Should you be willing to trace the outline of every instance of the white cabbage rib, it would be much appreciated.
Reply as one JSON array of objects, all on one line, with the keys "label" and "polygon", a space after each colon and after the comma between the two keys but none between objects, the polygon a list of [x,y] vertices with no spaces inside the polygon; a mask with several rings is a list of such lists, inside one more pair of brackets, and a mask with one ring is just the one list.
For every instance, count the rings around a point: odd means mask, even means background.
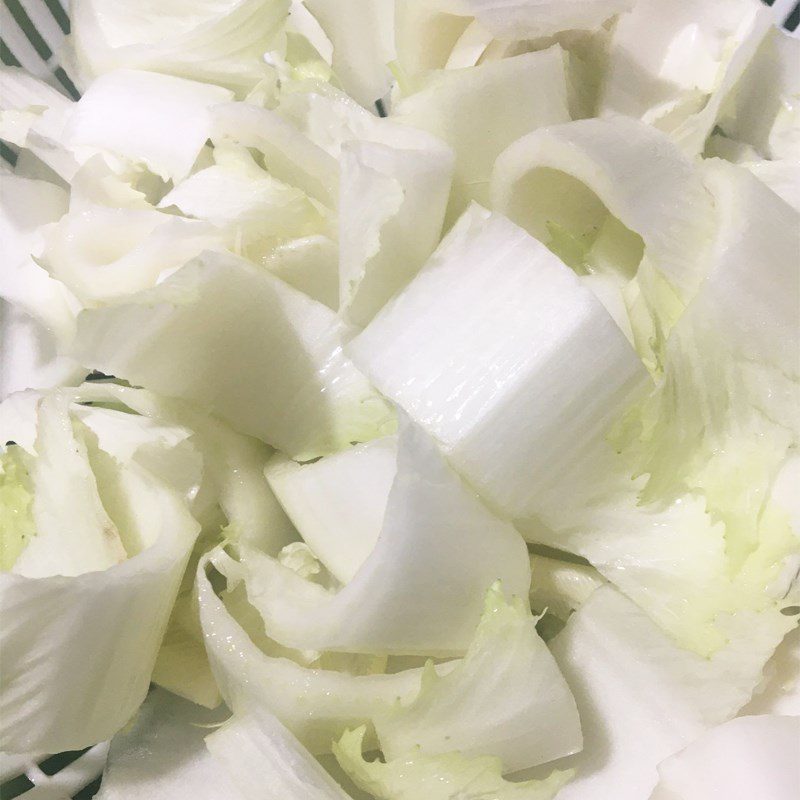
[{"label": "white cabbage rib", "polygon": [[800,739],[800,718],[779,716],[749,716],[732,720],[708,732],[680,752],[667,759],[658,766],[659,783],[649,800],[704,800],[716,793],[732,800],[746,800],[756,797],[766,800],[782,800],[797,796],[800,791],[800,772],[797,768],[797,746]]},{"label": "white cabbage rib", "polygon": [[481,0],[399,0],[396,4],[395,35],[398,61],[405,75],[412,77],[431,69],[468,65],[453,64],[452,60],[464,43],[465,36],[484,42],[483,49],[494,39],[500,44],[517,43],[523,40],[540,40],[563,32],[596,30],[606,21],[631,7],[635,0]]},{"label": "white cabbage rib", "polygon": [[449,460],[494,505],[513,518],[533,515],[549,490],[561,499],[592,480],[591,453],[603,447],[607,429],[649,383],[643,367],[622,333],[590,291],[545,246],[501,216],[472,205],[419,274],[348,347],[348,352],[380,391],[399,405],[443,445]]},{"label": "white cabbage rib", "polygon": [[261,439],[302,460],[337,450],[351,442],[372,439],[392,426],[391,412],[341,351],[349,331],[332,312],[266,272],[228,253],[208,253],[193,261],[152,289],[130,296],[118,305],[83,311],[79,317],[76,350],[82,360],[96,368],[167,395],[181,397],[209,407],[238,430]]},{"label": "white cabbage rib", "polygon": [[75,107],[64,133],[67,146],[79,154],[100,150],[145,166],[165,180],[181,180],[188,175],[203,146],[212,133],[212,118],[208,108],[231,99],[232,94],[224,88],[176,77],[138,70],[120,69],[101,76],[91,84]]},{"label": "white cabbage rib", "polygon": [[45,388],[63,383],[70,383],[84,373],[75,362],[59,353],[74,335],[77,302],[68,290],[46,272],[33,258],[41,242],[41,227],[57,220],[67,211],[67,197],[63,189],[49,182],[5,174],[0,185],[0,238],[3,242],[3,266],[0,272],[0,305],[2,309],[3,331],[0,341],[1,364],[0,375],[0,400],[15,391],[30,388]]},{"label": "white cabbage rib", "polygon": [[508,594],[527,597],[530,575],[524,543],[510,524],[494,517],[450,469],[425,433],[409,423],[401,429],[398,451],[397,473],[391,488],[380,534],[373,550],[351,580],[335,594],[302,578],[276,561],[252,549],[240,548],[242,574],[249,600],[263,616],[267,635],[288,647],[347,652],[449,655],[464,653],[480,616],[482,595],[496,579],[501,579]]},{"label": "white cabbage rib", "polygon": [[372,110],[376,101],[382,99],[390,90],[390,78],[388,64],[395,59],[394,36],[394,0],[305,0],[305,5],[318,21],[333,46],[331,65],[343,88],[349,95],[366,108]]},{"label": "white cabbage rib", "polygon": [[656,765],[709,728],[731,718],[746,703],[761,674],[762,667],[788,627],[781,628],[758,616],[740,612],[726,620],[732,642],[709,659],[678,647],[641,610],[611,587],[598,589],[570,619],[566,627],[551,643],[551,649],[575,696],[581,712],[585,742],[583,753],[564,761],[564,766],[575,766],[576,778],[559,794],[559,800],[589,800],[609,796],[623,800],[640,800],[653,790],[657,781]]},{"label": "white cabbage rib", "polygon": [[713,128],[721,107],[772,25],[772,12],[762,4],[745,0],[674,0],[667,4],[654,0],[638,0],[629,13],[621,16],[615,28],[611,46],[607,77],[601,102],[600,115],[621,114],[637,118],[666,132],[690,155],[699,154]]},{"label": "white cabbage rib", "polygon": [[504,772],[514,772],[575,753],[582,748],[581,727],[575,702],[566,683],[546,646],[536,631],[536,621],[521,598],[507,602],[500,582],[487,592],[482,618],[463,660],[449,674],[439,677],[429,663],[424,675],[419,695],[408,705],[399,705],[388,717],[376,719],[375,724],[382,751],[388,761],[408,754],[437,755],[457,751],[467,758],[490,754],[502,760]]},{"label": "white cabbage rib", "polygon": [[75,0],[70,8],[72,73],[87,86],[97,77],[119,68],[145,69],[217,84],[242,92],[254,86],[265,74],[263,54],[278,45],[289,8],[289,0],[199,0],[188,5],[177,0],[146,0],[133,7],[125,0]]},{"label": "white cabbage rib", "polygon": [[265,473],[271,488],[303,538],[315,555],[341,583],[349,583],[371,553],[380,534],[389,495],[397,470],[397,438],[393,436],[376,439],[307,464],[297,464],[281,454],[275,454],[268,464]]},{"label": "white cabbage rib", "polygon": [[755,55],[724,105],[717,122],[727,137],[753,146],[761,157],[766,159],[791,162],[800,159],[800,82],[796,67],[800,54],[800,41],[776,26],[768,32]]},{"label": "white cabbage rib", "polygon": [[[0,702],[3,720],[0,748],[10,752],[55,752],[82,748],[108,738],[127,722],[146,694],[156,656],[198,528],[177,491],[135,460],[116,462],[123,487],[131,490],[126,499],[138,509],[133,517],[110,519],[100,502],[116,504],[110,495],[99,495],[86,450],[71,433],[74,423],[67,405],[75,393],[52,394],[41,401],[33,462],[34,520],[38,529],[10,573],[0,574],[0,600],[4,621],[0,658],[4,678]],[[54,560],[56,546],[67,542],[66,534],[78,541],[67,564],[64,558]],[[36,410],[36,395],[28,395],[11,408],[11,416]],[[20,431],[22,441],[30,440],[30,423]],[[99,541],[95,546],[89,537],[94,532]],[[137,506],[143,496],[147,504]]]},{"label": "white cabbage rib", "polygon": [[453,169],[453,155],[447,146],[428,133],[373,116],[340,92],[319,85],[305,91],[301,85],[282,96],[279,111],[311,141],[338,162],[338,177],[339,309],[341,316],[361,326],[365,325],[390,297],[413,277],[435,247],[440,237]]},{"label": "white cabbage rib", "polygon": [[495,159],[503,150],[520,137],[540,127],[568,121],[567,90],[563,52],[559,46],[544,51],[526,54],[461,70],[445,70],[429,74],[415,91],[398,102],[392,110],[392,119],[430,132],[452,146],[456,158],[452,194],[447,216],[451,223],[472,200],[486,204],[489,196],[489,181]]},{"label": "white cabbage rib", "polygon": [[235,717],[206,739],[206,746],[216,761],[227,769],[245,800],[262,800],[268,791],[269,796],[286,800],[350,800],[349,796],[284,726],[280,721],[262,707],[254,705],[244,716]]},{"label": "white cabbage rib", "polygon": [[[640,256],[667,282],[666,291],[678,295],[671,303],[684,304],[693,296],[703,277],[714,223],[713,204],[695,166],[662,133],[636,121],[619,118],[611,120],[586,119],[538,131],[517,141],[498,158],[492,174],[491,205],[545,243],[554,239],[554,225],[581,246],[575,264],[580,270],[616,276],[622,288],[636,273]],[[643,277],[639,280],[656,313],[669,322],[670,298]],[[640,237],[644,250],[637,250],[635,237]]]},{"label": "white cabbage rib", "polygon": [[[213,553],[201,561],[197,573],[197,592],[202,626],[210,662],[224,700],[235,714],[244,714],[255,704],[262,704],[278,717],[313,754],[330,753],[331,742],[349,726],[363,724],[390,710],[398,699],[409,701],[419,692],[423,669],[417,668],[391,674],[355,675],[331,670],[305,667],[286,657],[270,655],[257,646],[215,593],[206,573],[211,561],[225,575],[231,588],[239,581],[239,572],[232,560]],[[436,668],[442,671],[453,667],[447,663]]]},{"label": "white cabbage rib", "polygon": [[241,800],[231,775],[207,750],[204,740],[211,729],[224,721],[230,714],[224,707],[214,711],[201,708],[162,689],[153,689],[131,725],[113,737],[97,800],[152,800],[157,797],[173,798],[190,793],[195,800]]}]

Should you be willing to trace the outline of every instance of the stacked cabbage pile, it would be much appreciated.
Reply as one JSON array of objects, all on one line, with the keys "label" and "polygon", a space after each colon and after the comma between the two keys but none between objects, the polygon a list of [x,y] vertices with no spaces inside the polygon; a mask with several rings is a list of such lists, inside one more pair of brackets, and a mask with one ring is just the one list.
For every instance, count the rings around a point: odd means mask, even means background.
[{"label": "stacked cabbage pile", "polygon": [[76,102],[18,69],[3,69],[0,136],[20,151],[2,177],[2,375],[0,494],[2,616],[0,750],[33,757],[113,739],[100,796],[109,800],[176,798],[451,800],[653,800],[797,797],[800,522],[798,499],[800,92],[797,43],[772,26],[770,12],[754,0],[202,0],[75,0],[67,57],[82,97]]}]

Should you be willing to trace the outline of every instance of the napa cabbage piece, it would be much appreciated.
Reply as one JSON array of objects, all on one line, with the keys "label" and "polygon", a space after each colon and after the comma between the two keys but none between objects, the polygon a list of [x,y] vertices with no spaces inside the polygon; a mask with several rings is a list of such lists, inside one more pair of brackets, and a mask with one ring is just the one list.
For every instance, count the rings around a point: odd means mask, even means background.
[{"label": "napa cabbage piece", "polygon": [[[19,526],[25,526],[27,541],[8,572],[0,574],[0,605],[5,620],[0,651],[0,664],[4,678],[0,699],[3,721],[0,746],[6,752],[55,752],[78,749],[109,738],[128,721],[147,693],[150,676],[186,563],[199,530],[179,489],[133,457],[119,460],[119,450],[107,454],[111,462],[102,471],[97,467],[100,450],[94,433],[71,407],[76,390],[62,390],[42,396],[32,392],[12,396],[0,406],[2,438],[19,442],[2,449],[24,448],[28,475],[15,474],[20,488],[32,496],[29,503],[14,508],[14,525],[2,535],[19,538]],[[87,651],[102,665],[102,672],[85,668]],[[105,470],[111,470],[117,483],[110,491]],[[153,443],[146,430],[139,444]],[[6,496],[19,500],[19,491]],[[136,511],[125,515],[128,504]]]},{"label": "napa cabbage piece", "polygon": [[397,102],[392,109],[392,120],[428,131],[449,144],[455,153],[455,169],[447,219],[451,224],[472,200],[487,205],[489,196],[489,180],[496,157],[515,140],[539,127],[569,121],[564,54],[559,46],[541,51],[458,70],[444,70],[431,73],[409,94]]},{"label": "napa cabbage piece", "polygon": [[332,312],[266,272],[229,253],[204,253],[153,288],[130,296],[116,305],[80,312],[75,350],[83,362],[168,396],[185,398],[213,410],[235,429],[263,440],[303,461],[389,432],[393,424],[391,411],[341,351],[349,331]]},{"label": "napa cabbage piece", "polygon": [[70,72],[83,88],[90,85],[97,77],[121,68],[148,70],[220,85],[241,93],[253,88],[269,72],[262,58],[265,52],[279,47],[290,4],[287,0],[202,0],[188,7],[177,0],[170,0],[166,3],[150,0],[133,8],[123,0],[78,0],[70,7]]},{"label": "napa cabbage piece", "polygon": [[227,708],[208,711],[157,688],[151,694],[130,727],[113,738],[98,800],[137,800],[146,798],[178,796],[188,791],[202,800],[225,798],[240,800],[263,798],[265,789],[286,800],[345,800],[348,796],[278,720],[259,706],[252,706],[245,715],[231,717]]},{"label": "napa cabbage piece", "polygon": [[[422,668],[413,668],[390,674],[351,674],[347,672],[304,666],[289,657],[293,653],[280,650],[256,630],[257,643],[215,592],[207,573],[212,563],[226,578],[229,591],[235,588],[241,578],[235,562],[218,549],[201,559],[198,567],[196,589],[203,632],[210,662],[223,698],[234,714],[246,714],[251,707],[261,704],[268,709],[314,754],[330,753],[332,741],[340,736],[349,727],[369,723],[370,741],[375,741],[371,719],[389,711],[398,699],[409,701],[420,691]],[[451,662],[436,666],[441,673],[453,668]]]},{"label": "napa cabbage piece", "polygon": [[85,373],[76,362],[63,354],[64,347],[74,336],[77,301],[65,287],[51,277],[34,259],[41,243],[41,227],[57,220],[67,211],[67,197],[63,189],[49,182],[12,175],[3,175],[0,193],[0,234],[4,247],[4,261],[0,276],[0,312],[2,321],[0,385],[0,398],[4,398],[13,392],[30,388],[45,388],[78,380]]},{"label": "napa cabbage piece", "polygon": [[375,724],[382,751],[388,761],[402,758],[406,753],[434,756],[458,751],[464,757],[492,755],[502,760],[503,772],[514,772],[575,753],[582,748],[581,727],[574,699],[547,647],[536,631],[536,620],[521,597],[507,601],[499,581],[487,592],[482,617],[463,660],[448,674],[439,678],[430,661],[424,673],[420,692],[410,705],[399,705],[388,717],[376,719]]},{"label": "napa cabbage piece", "polygon": [[797,213],[744,170],[717,160],[704,161],[702,174],[721,218],[713,246],[710,272],[667,343],[664,382],[642,410],[640,441],[646,455],[640,471],[649,473],[647,499],[661,497],[677,486],[698,487],[704,492],[709,510],[726,523],[726,548],[735,568],[758,546],[757,534],[770,488],[791,447],[800,439],[800,416],[797,411],[800,394],[800,313],[793,299],[800,291],[800,277],[796,268],[796,255],[800,247],[800,220]]},{"label": "napa cabbage piece", "polygon": [[312,142],[337,161],[338,169],[339,312],[343,317],[361,326],[365,325],[390,297],[413,277],[439,241],[453,172],[453,154],[446,145],[426,132],[395,124],[391,120],[377,118],[334,89],[311,83],[289,85],[281,97],[279,112],[300,130]]},{"label": "napa cabbage piece", "polygon": [[[524,542],[510,524],[495,517],[449,467],[430,438],[413,424],[401,426],[397,457],[397,471],[389,494],[380,534],[372,552],[350,581],[335,593],[304,579],[275,560],[251,548],[239,547],[241,575],[251,604],[262,614],[267,635],[288,647],[303,649],[447,656],[464,653],[480,616],[483,593],[497,579],[501,579],[508,594],[526,597],[530,581],[529,566]],[[442,574],[450,575],[446,583],[441,580]]]},{"label": "napa cabbage piece", "polygon": [[[275,554],[296,535],[264,478],[263,471],[270,452],[262,443],[235,433],[221,421],[185,403],[159,397],[144,390],[103,383],[91,383],[79,388],[81,401],[93,404],[74,407],[73,411],[93,433],[100,449],[120,461],[133,457],[151,471],[169,480],[180,492],[203,529],[187,565],[153,671],[153,682],[210,709],[219,704],[220,696],[207,660],[193,589],[195,568],[202,553],[217,545],[223,535],[229,540],[245,542]],[[132,492],[130,479],[120,489],[120,477],[105,458],[96,457],[93,464],[107,508],[115,497],[114,513],[125,515],[136,512],[136,505],[126,499]],[[147,505],[146,493],[139,493],[139,503]]]},{"label": "napa cabbage piece", "polygon": [[798,104],[800,97],[800,82],[795,67],[800,56],[800,42],[782,29],[773,27],[766,35],[758,50],[721,110],[718,125],[727,137],[751,145],[762,158],[773,160],[797,160],[800,156],[800,112]]},{"label": "napa cabbage piece", "polygon": [[732,720],[706,733],[683,750],[667,759],[659,765],[659,783],[649,800],[703,800],[712,792],[720,792],[727,797],[759,797],[765,800],[779,800],[795,796],[800,790],[800,777],[796,761],[797,743],[800,738],[800,718],[777,716],[748,716]]},{"label": "napa cabbage piece", "polygon": [[202,708],[161,689],[153,689],[131,724],[112,739],[100,789],[97,795],[98,800],[147,800],[154,797],[174,797],[188,791],[199,800],[218,800],[223,797],[235,800],[241,797],[229,772],[206,749],[204,738],[230,715],[225,707],[212,711]]},{"label": "napa cabbage piece", "polygon": [[281,723],[278,719],[264,709],[256,705],[251,708],[245,716],[235,717],[206,739],[206,746],[216,761],[224,766],[233,777],[242,797],[248,800],[261,800],[266,789],[272,796],[293,800],[349,800],[349,796],[313,757]]},{"label": "napa cabbage piece", "polygon": [[[695,164],[657,130],[634,120],[619,118],[609,120],[587,119],[536,131],[512,144],[497,160],[492,173],[491,205],[545,244],[587,281],[623,330],[630,329],[637,349],[653,370],[658,368],[663,341],[704,278],[715,221],[713,204]],[[636,178],[631,180],[631,165],[636,164]]]},{"label": "napa cabbage piece", "polygon": [[374,117],[342,93],[314,82],[288,83],[275,110],[258,108],[245,104],[227,104],[215,109],[215,144],[231,142],[261,150],[269,174],[299,189],[326,208],[335,222],[324,234],[338,238],[339,314],[353,322],[364,325],[388,298],[414,275],[438,242],[450,185],[452,153],[435,137]]},{"label": "napa cabbage piece", "polygon": [[800,626],[788,633],[765,666],[763,679],[756,688],[752,700],[741,710],[744,715],[776,715],[800,717]]},{"label": "napa cabbage piece", "polygon": [[380,535],[390,492],[397,470],[397,436],[376,439],[307,464],[298,464],[277,452],[269,461],[265,473],[271,488],[304,540],[327,569],[342,583],[349,582],[370,555]]},{"label": "napa cabbage piece", "polygon": [[606,430],[649,384],[645,370],[629,343],[594,295],[545,246],[501,216],[474,205],[468,209],[417,277],[348,345],[349,354],[382,393],[394,401],[442,445],[450,463],[470,481],[490,504],[512,518],[534,515],[543,499],[558,496],[558,503],[595,480],[591,453],[604,450]]},{"label": "napa cabbage piece", "polygon": [[414,800],[423,796],[431,800],[478,800],[490,797],[499,800],[551,800],[570,779],[572,772],[555,770],[545,779],[515,783],[502,779],[500,760],[489,756],[467,758],[457,752],[434,756],[411,754],[387,762],[364,760],[362,749],[365,732],[364,728],[346,731],[334,746],[334,753],[340,765],[357,786],[380,800]]},{"label": "napa cabbage piece", "polygon": [[72,210],[42,232],[43,242],[38,260],[54,280],[59,282],[75,296],[83,307],[97,307],[114,302],[155,285],[161,277],[174,271],[205,250],[225,250],[226,238],[222,233],[206,223],[161,213],[151,208],[118,208],[86,203],[80,209]]},{"label": "napa cabbage piece", "polygon": [[386,96],[390,88],[390,74],[387,65],[395,59],[394,36],[394,0],[369,0],[365,3],[358,0],[305,0],[305,5],[319,23],[332,45],[331,65],[344,90],[365,108],[372,110],[376,101]]},{"label": "napa cabbage piece", "polygon": [[570,618],[564,630],[549,645],[581,709],[585,748],[580,754],[564,760],[563,765],[576,769],[575,779],[559,794],[559,800],[593,800],[598,797],[613,796],[622,800],[639,800],[653,790],[658,780],[657,767],[660,762],[698,737],[703,731],[730,718],[746,703],[759,679],[764,664],[793,620],[778,621],[762,615],[741,612],[728,616],[725,626],[731,642],[709,659],[679,647],[632,602],[612,587],[599,588]]},{"label": "napa cabbage piece", "polygon": [[666,5],[656,0],[638,0],[629,13],[621,16],[615,28],[611,45],[608,73],[600,109],[601,116],[620,114],[636,118],[667,133],[690,155],[699,154],[718,117],[721,107],[772,26],[772,13],[763,4],[749,0],[701,0],[679,0]]},{"label": "napa cabbage piece", "polygon": [[164,180],[180,181],[188,175],[212,131],[211,106],[230,100],[233,94],[224,88],[172,76],[131,69],[118,69],[103,75],[92,82],[76,105],[65,128],[64,135],[67,146],[75,151],[79,160],[85,160],[81,154],[103,151],[144,166]]},{"label": "napa cabbage piece", "polygon": [[396,4],[395,32],[398,64],[405,74],[412,77],[427,70],[451,67],[453,58],[463,46],[465,37],[482,44],[478,57],[493,40],[503,44],[552,36],[565,31],[586,31],[598,29],[605,21],[633,6],[633,0],[591,0],[580,2],[553,0],[518,0],[514,2],[499,2],[495,0],[399,0]]}]

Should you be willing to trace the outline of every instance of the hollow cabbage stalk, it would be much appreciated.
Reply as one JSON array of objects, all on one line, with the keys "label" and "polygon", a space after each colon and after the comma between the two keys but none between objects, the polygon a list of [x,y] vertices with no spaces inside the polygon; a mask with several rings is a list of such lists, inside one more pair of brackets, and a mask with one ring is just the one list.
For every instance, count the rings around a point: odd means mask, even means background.
[{"label": "hollow cabbage stalk", "polygon": [[[647,125],[620,117],[610,120],[588,119],[540,130],[518,140],[499,156],[492,172],[491,206],[544,242],[578,273],[610,278],[618,296],[626,299],[637,349],[648,361],[657,363],[662,342],[705,276],[715,220],[712,201],[693,162],[679,151],[663,134]],[[647,319],[643,322],[636,311],[636,293],[641,293],[646,301]],[[635,179],[631,179],[631,164],[637,164]]]},{"label": "hollow cabbage stalk", "polygon": [[[30,447],[30,431],[35,431],[34,449],[27,452],[31,463],[31,514],[36,530],[9,571],[0,575],[0,604],[4,620],[0,661],[4,680],[0,700],[2,723],[0,747],[7,752],[55,752],[78,749],[105,740],[125,724],[146,695],[156,656],[198,527],[177,490],[133,459],[114,463],[129,503],[147,498],[131,517],[120,514],[118,504],[127,500],[98,492],[100,477],[93,473],[97,450],[90,431],[70,413],[71,393],[66,390],[39,399],[35,394],[8,399],[0,408],[28,420],[20,429],[20,440]],[[115,510],[112,519],[102,503]],[[8,437],[8,422],[3,422],[4,437]],[[86,653],[92,653],[92,664],[86,663]]]}]

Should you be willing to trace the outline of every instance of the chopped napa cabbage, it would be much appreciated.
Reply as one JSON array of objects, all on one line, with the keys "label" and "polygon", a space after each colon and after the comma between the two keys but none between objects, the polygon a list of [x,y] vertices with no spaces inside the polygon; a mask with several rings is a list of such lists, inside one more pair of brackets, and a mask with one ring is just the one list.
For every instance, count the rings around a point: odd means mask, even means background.
[{"label": "chopped napa cabbage", "polygon": [[735,567],[757,546],[756,535],[769,488],[788,451],[800,438],[800,316],[795,299],[800,293],[800,277],[796,268],[796,255],[800,250],[800,220],[797,214],[744,170],[715,160],[704,163],[703,175],[720,216],[709,275],[666,343],[664,382],[643,408],[640,438],[646,459],[639,469],[649,474],[646,498],[656,499],[677,486],[702,488],[709,510],[726,523],[726,548]]},{"label": "chopped napa cabbage", "polygon": [[261,800],[265,794],[283,800],[351,800],[346,793],[282,723],[269,712],[255,704],[245,715],[237,716],[206,738],[206,746],[216,761],[226,768],[240,792],[241,796],[247,800]]},{"label": "chopped napa cabbage", "polygon": [[307,464],[298,464],[277,453],[267,465],[266,476],[270,486],[297,529],[314,553],[341,583],[349,583],[371,553],[380,534],[390,491],[397,469],[397,438],[393,436],[373,440]]},{"label": "chopped napa cabbage", "polygon": [[486,205],[489,195],[489,181],[495,159],[507,147],[518,138],[540,127],[569,121],[563,51],[558,46],[541,52],[535,52],[459,70],[445,70],[429,74],[417,90],[397,102],[392,111],[392,120],[428,131],[443,140],[453,148],[456,157],[453,185],[448,213],[449,222],[454,221],[472,199]]},{"label": "chopped napa cabbage", "polygon": [[399,705],[385,718],[376,718],[375,725],[381,748],[388,761],[401,758],[409,752],[429,756],[457,752],[466,757],[492,754],[503,762],[503,772],[513,772],[575,753],[582,748],[581,727],[575,702],[548,649],[536,631],[536,620],[520,597],[507,602],[499,582],[487,592],[482,618],[463,660],[449,674],[439,677],[430,663],[424,672],[420,694],[409,705]]},{"label": "chopped napa cabbage", "polygon": [[583,0],[579,3],[572,0],[516,0],[505,2],[494,0],[455,0],[499,40],[511,41],[549,36],[563,31],[590,30],[598,28],[607,20],[633,6],[637,0]]},{"label": "chopped napa cabbage", "polygon": [[[211,559],[207,557],[200,562],[197,574],[197,593],[203,632],[212,669],[224,700],[234,713],[245,714],[253,705],[261,704],[278,717],[310,751],[316,754],[330,752],[332,740],[339,737],[348,726],[363,724],[389,711],[398,700],[411,700],[420,690],[422,668],[414,668],[391,674],[354,675],[334,670],[304,667],[287,657],[270,655],[254,642],[216,594],[206,573]],[[212,552],[211,557],[232,586],[240,579],[235,563]],[[452,668],[452,663],[436,666],[442,672]]]},{"label": "chopped napa cabbage", "polygon": [[[7,752],[55,752],[78,749],[108,739],[127,722],[146,695],[156,656],[199,525],[190,517],[184,499],[172,485],[133,458],[119,465],[126,475],[127,503],[136,510],[125,540],[143,542],[143,549],[127,553],[121,542],[121,522],[114,497],[98,493],[103,481],[95,472],[91,432],[69,407],[75,391],[64,390],[39,397],[34,393],[8,399],[0,408],[4,437],[13,438],[14,418],[23,417],[18,446],[30,447],[32,514],[37,529],[9,572],[0,574],[0,608],[5,622],[0,639],[0,669],[4,677],[0,697],[0,747]],[[91,652],[93,668],[87,668],[86,654]],[[116,513],[114,520],[104,504]]]},{"label": "chopped napa cabbage", "polygon": [[153,288],[130,296],[115,306],[84,310],[79,317],[76,350],[81,360],[93,367],[171,396],[179,396],[210,408],[239,431],[260,438],[303,461],[391,431],[393,422],[390,410],[341,352],[349,333],[332,312],[266,272],[230,254],[206,252]]},{"label": "chopped napa cabbage", "polygon": [[501,216],[472,205],[419,274],[347,348],[351,356],[380,391],[399,405],[442,444],[449,460],[495,506],[511,517],[530,516],[549,490],[563,497],[591,480],[591,453],[605,445],[606,428],[626,409],[649,383],[644,369],[627,340],[596,298],[545,246]]},{"label": "chopped napa cabbage", "polygon": [[397,468],[376,545],[352,579],[335,594],[302,578],[273,559],[251,548],[240,548],[241,572],[250,602],[262,613],[267,634],[285,646],[306,649],[450,656],[464,652],[480,615],[482,594],[498,578],[510,594],[527,597],[530,580],[529,569],[524,543],[511,525],[495,517],[449,467],[425,432],[408,423],[400,429]]},{"label": "chopped napa cabbage", "polygon": [[564,630],[551,642],[551,649],[580,707],[584,737],[584,751],[563,761],[564,766],[575,768],[576,778],[562,790],[558,800],[592,800],[605,796],[626,800],[640,800],[653,790],[657,781],[656,765],[700,735],[705,729],[731,718],[747,701],[760,676],[763,665],[787,629],[785,616],[782,624],[742,612],[727,619],[731,643],[709,659],[680,648],[635,605],[609,586],[597,590],[570,618]]},{"label": "chopped napa cabbage", "polygon": [[93,82],[76,105],[64,132],[66,142],[80,157],[83,152],[88,156],[99,150],[144,166],[165,180],[181,180],[188,175],[203,146],[212,133],[212,118],[209,108],[231,99],[231,93],[223,88],[176,77],[132,69],[120,69],[103,75]]},{"label": "chopped napa cabbage", "polygon": [[394,60],[394,0],[309,0],[305,0],[305,5],[318,21],[332,44],[332,67],[344,90],[359,103],[371,110],[377,100],[381,99],[388,93],[390,86],[390,75],[387,65]]},{"label": "chopped napa cabbage", "polygon": [[279,111],[315,145],[337,160],[338,172],[339,310],[343,317],[361,326],[367,323],[389,298],[412,278],[438,243],[451,184],[453,156],[449,148],[430,134],[375,117],[335,90],[312,84],[310,88],[302,85],[291,87],[282,96]]},{"label": "chopped napa cabbage", "polygon": [[3,243],[3,267],[0,271],[0,314],[3,330],[0,339],[1,366],[0,371],[0,400],[14,391],[30,388],[46,388],[64,383],[70,384],[86,372],[71,359],[63,354],[63,348],[74,337],[75,315],[79,304],[69,290],[50,276],[34,259],[42,243],[42,227],[61,218],[67,209],[67,197],[62,188],[48,182],[7,174],[0,182],[0,237]]},{"label": "chopped napa cabbage", "polygon": [[253,87],[265,74],[263,54],[278,45],[289,8],[289,0],[204,0],[187,5],[179,0],[144,0],[134,8],[125,0],[77,0],[70,5],[71,31],[69,57],[71,72],[82,84],[91,85],[94,78],[119,68],[134,68],[169,74],[222,85],[241,92]]},{"label": "chopped napa cabbage", "polygon": [[[648,360],[652,349],[659,351],[661,343],[704,277],[714,222],[713,203],[693,162],[682,154],[663,134],[639,122],[620,118],[580,120],[532,133],[514,143],[497,159],[492,176],[491,199],[493,209],[505,214],[547,245],[578,273],[612,277],[628,303],[627,287],[635,276],[647,304],[648,322],[642,327],[633,309],[629,309],[638,351]],[[637,179],[629,179],[634,162]]]},{"label": "chopped napa cabbage", "polygon": [[608,70],[600,109],[601,115],[621,114],[639,119],[667,133],[690,155],[702,152],[706,138],[712,131],[721,107],[772,25],[771,13],[763,4],[749,0],[674,0],[667,4],[654,0],[638,0],[629,13],[621,16],[615,28],[611,44]]},{"label": "chopped napa cabbage", "polygon": [[658,766],[659,783],[649,800],[705,800],[715,793],[726,798],[759,798],[763,800],[782,800],[797,796],[800,791],[800,772],[797,768],[797,744],[800,739],[800,718],[781,716],[749,716],[732,720],[706,733],[679,753],[671,756]]},{"label": "chopped napa cabbage", "polygon": [[775,26],[768,32],[755,55],[723,106],[717,123],[726,136],[754,147],[762,158],[778,160],[797,160],[800,156],[800,81],[796,67],[800,56],[800,41]]},{"label": "chopped napa cabbage", "polygon": [[365,732],[363,727],[345,732],[334,746],[334,753],[340,765],[356,785],[379,800],[417,800],[421,797],[431,800],[530,800],[552,800],[571,777],[570,771],[553,771],[548,778],[515,783],[502,778],[500,760],[489,756],[467,758],[457,752],[434,756],[427,756],[411,753],[390,761],[366,761],[361,753]]},{"label": "chopped napa cabbage", "polygon": [[155,285],[159,278],[174,271],[205,250],[224,249],[225,241],[222,235],[204,222],[179,218],[150,209],[114,208],[99,206],[87,206],[78,211],[68,213],[45,231],[40,263],[53,278],[61,282],[86,308],[114,302]]},{"label": "chopped napa cabbage", "polygon": [[214,711],[201,708],[161,689],[154,689],[128,727],[116,735],[112,740],[97,800],[151,800],[156,797],[173,798],[188,793],[197,800],[242,800],[231,775],[206,749],[204,738],[230,715],[224,707]]}]

